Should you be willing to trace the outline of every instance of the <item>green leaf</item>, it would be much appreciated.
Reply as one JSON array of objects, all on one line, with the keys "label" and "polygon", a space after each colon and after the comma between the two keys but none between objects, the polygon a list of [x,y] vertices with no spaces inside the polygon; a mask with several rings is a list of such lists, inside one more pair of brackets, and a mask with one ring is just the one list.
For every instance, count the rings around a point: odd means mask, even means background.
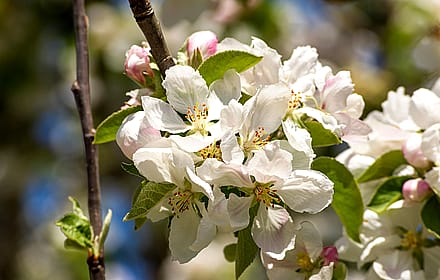
[{"label": "green leaf", "polygon": [[139,230],[147,220],[147,218],[145,217],[138,217],[140,218],[135,218],[134,221],[135,224],[134,227],[135,230]]},{"label": "green leaf", "polygon": [[68,247],[93,248],[92,235],[92,229],[89,221],[84,215],[80,207],[78,202],[69,196],[69,200],[71,200],[73,205],[73,212],[67,214],[62,218],[55,223],[61,230],[69,241],[64,242]]},{"label": "green leaf", "polygon": [[379,157],[357,180],[360,184],[361,183],[385,177],[392,176],[394,171],[400,166],[407,163],[403,155],[401,150],[395,150],[386,153]]},{"label": "green leaf", "polygon": [[225,259],[229,262],[233,262],[235,261],[237,244],[235,243],[231,243],[233,244],[229,244],[224,247],[223,251]]},{"label": "green leaf", "polygon": [[426,228],[438,238],[440,238],[440,215],[439,217],[440,209],[440,205],[439,198],[435,195],[433,195],[426,203],[423,208],[421,214],[423,222]]},{"label": "green leaf", "polygon": [[96,248],[96,252],[100,252],[102,248],[103,250],[105,240],[106,240],[110,226],[112,217],[112,213],[111,209],[109,209],[104,219],[102,228],[101,232],[99,236],[99,246],[100,247]]},{"label": "green leaf", "polygon": [[394,176],[396,177],[391,177],[385,181],[379,186],[368,205],[369,208],[378,213],[382,213],[384,211],[393,203],[402,198],[402,187],[403,183],[413,177],[409,176]]},{"label": "green leaf", "polygon": [[141,175],[133,163],[128,163],[122,162],[121,164],[121,168],[126,172],[129,174],[139,177],[144,179],[145,177]]},{"label": "green leaf", "polygon": [[131,114],[141,110],[142,108],[140,105],[135,107],[130,107],[126,109],[123,109],[113,113],[109,116],[103,121],[99,124],[96,130],[95,138],[93,144],[101,144],[113,141],[116,139],[116,135],[119,128],[125,118],[126,117]]},{"label": "green leaf", "polygon": [[245,270],[253,261],[258,251],[258,248],[253,239],[251,234],[251,230],[254,218],[257,212],[259,204],[257,204],[249,209],[250,215],[249,224],[247,228],[239,231],[237,235],[238,239],[236,246],[235,265],[235,271],[236,279],[238,279]]},{"label": "green leaf", "polygon": [[349,237],[355,241],[360,242],[359,235],[359,228],[362,223],[364,208],[359,188],[350,171],[342,164],[333,158],[327,157],[319,157],[312,162],[312,169],[320,171],[326,175],[334,184],[334,193],[333,200],[331,205],[343,224]]},{"label": "green leaf", "polygon": [[312,138],[312,146],[315,147],[322,147],[340,144],[341,142],[340,138],[335,134],[331,131],[325,128],[324,127],[321,123],[313,119],[309,118],[305,119],[302,123],[303,124],[305,129],[307,129],[310,134]]},{"label": "green leaf", "polygon": [[334,266],[332,280],[345,280],[347,276],[347,268],[345,264],[341,262],[337,262]]},{"label": "green leaf", "polygon": [[216,80],[223,78],[225,72],[230,69],[234,69],[239,73],[248,69],[257,64],[262,58],[247,52],[234,50],[229,50],[227,51],[220,52],[208,58],[199,66],[198,70],[203,78],[204,78],[208,86]]},{"label": "green leaf", "polygon": [[133,201],[132,209],[128,212],[124,218],[124,221],[132,220],[138,218],[144,218],[150,209],[156,205],[169,191],[173,190],[176,186],[172,184],[163,184],[152,182],[142,181],[140,187],[136,190]]}]

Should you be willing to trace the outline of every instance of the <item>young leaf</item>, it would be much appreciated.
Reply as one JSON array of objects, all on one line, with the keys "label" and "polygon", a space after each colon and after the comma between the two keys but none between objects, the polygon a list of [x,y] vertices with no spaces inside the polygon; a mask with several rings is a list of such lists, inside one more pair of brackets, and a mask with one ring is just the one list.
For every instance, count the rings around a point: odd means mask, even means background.
[{"label": "young leaf", "polygon": [[342,164],[333,158],[325,157],[319,157],[312,162],[312,169],[323,172],[334,184],[334,192],[333,201],[331,205],[343,224],[349,237],[355,241],[360,242],[359,235],[359,228],[362,223],[362,219],[364,210],[363,204],[359,188],[350,171]]},{"label": "young leaf", "polygon": [[144,178],[139,172],[133,163],[128,163],[122,162],[121,164],[121,168],[126,172],[129,174],[142,178]]},{"label": "young leaf", "polygon": [[71,200],[73,205],[73,212],[67,214],[62,218],[55,223],[61,230],[69,241],[65,241],[65,245],[69,247],[80,247],[85,249],[93,247],[92,235],[92,231],[90,223],[88,219],[84,215],[80,207],[78,202],[69,196],[69,200]]},{"label": "young leaf", "polygon": [[133,220],[133,219],[145,217],[149,210],[159,202],[169,191],[173,190],[176,186],[172,184],[163,184],[152,182],[143,181],[140,186],[137,190],[134,197],[133,202],[132,209],[128,212],[124,218],[124,221]]},{"label": "young leaf", "polygon": [[208,86],[213,82],[218,79],[223,78],[225,72],[230,69],[235,69],[239,73],[248,69],[257,64],[262,58],[254,55],[250,53],[242,51],[230,50],[226,51],[220,52],[208,58],[199,66],[198,70],[201,75],[205,80]]},{"label": "young leaf", "polygon": [[312,146],[315,147],[322,147],[340,144],[341,142],[340,138],[335,134],[331,131],[325,128],[324,127],[321,123],[315,120],[311,119],[308,119],[302,122],[305,127],[310,134],[312,138]]},{"label": "young leaf", "polygon": [[402,186],[404,182],[411,178],[411,176],[398,176],[396,177],[391,177],[385,181],[379,186],[368,205],[369,208],[378,213],[382,213],[384,211],[393,203],[402,198]]},{"label": "young leaf", "polygon": [[142,108],[140,105],[135,107],[130,107],[126,109],[123,109],[113,113],[109,116],[97,126],[94,142],[94,144],[101,144],[113,141],[116,139],[116,135],[119,128],[125,118],[126,117],[131,114],[141,110]]},{"label": "young leaf", "polygon": [[251,230],[254,218],[257,212],[259,204],[257,204],[249,210],[250,214],[249,224],[247,228],[239,231],[237,235],[238,239],[236,246],[235,265],[235,271],[236,279],[238,279],[245,270],[253,261],[258,251],[258,248],[253,239],[251,234]]},{"label": "young leaf", "polygon": [[401,150],[395,150],[386,153],[381,156],[357,179],[358,183],[361,183],[385,177],[391,176],[397,167],[407,163],[405,159]]},{"label": "young leaf", "polygon": [[423,222],[426,228],[438,238],[440,238],[440,219],[439,215],[440,211],[440,205],[439,198],[435,195],[433,195],[426,203],[423,208],[421,214]]},{"label": "young leaf", "polygon": [[113,210],[109,209],[104,219],[104,220],[101,232],[99,236],[99,247],[97,248],[97,252],[100,252],[104,245],[104,243],[107,237],[109,229],[110,229],[110,225],[112,217],[112,211]]},{"label": "young leaf", "polygon": [[333,274],[332,279],[333,280],[343,280],[347,279],[347,268],[345,264],[341,262],[337,262],[334,266]]},{"label": "young leaf", "polygon": [[225,259],[229,262],[233,262],[235,261],[236,253],[237,244],[235,243],[231,243],[233,244],[229,244],[224,247],[223,251]]}]

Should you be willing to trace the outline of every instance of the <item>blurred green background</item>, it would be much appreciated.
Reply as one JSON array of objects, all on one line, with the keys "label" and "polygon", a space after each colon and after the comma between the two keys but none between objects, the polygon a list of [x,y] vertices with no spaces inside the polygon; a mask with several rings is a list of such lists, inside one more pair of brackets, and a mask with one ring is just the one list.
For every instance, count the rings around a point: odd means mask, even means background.
[{"label": "blurred green background", "polygon": [[[23,279],[29,280],[50,279],[88,279],[85,253],[63,249],[63,236],[55,225],[55,221],[72,208],[67,199],[69,195],[76,197],[85,208],[87,199],[85,195],[86,185],[82,140],[78,118],[70,88],[75,76],[74,36],[72,26],[72,3],[67,0],[17,0],[13,1],[0,1],[0,116],[1,120],[0,167],[0,280]],[[311,45],[317,48],[323,63],[332,66],[335,72],[342,69],[350,70],[358,93],[364,96],[367,104],[366,112],[380,107],[388,91],[402,85],[410,92],[419,87],[430,87],[440,74],[440,2],[436,0],[327,0],[210,0],[158,0],[152,2],[161,21],[171,50],[174,55],[189,33],[209,29],[217,33],[220,40],[229,35],[249,44],[252,36],[260,37],[287,58],[297,45]],[[139,182],[121,170],[120,163],[125,160],[115,143],[100,145],[100,161],[104,212],[111,207],[115,213],[106,247],[107,279],[206,279],[207,275],[212,279],[233,279],[233,267],[222,259],[222,244],[230,242],[230,237],[223,236],[198,258],[188,265],[179,266],[169,260],[166,241],[166,225],[149,223],[136,233],[132,224],[122,222],[122,218],[130,207],[131,196]],[[127,0],[109,0],[105,1],[86,1],[89,19],[91,82],[94,118],[96,124],[121,106],[126,99],[125,93],[137,86],[122,74],[125,51],[133,44],[139,44],[144,39],[133,18]],[[325,242],[330,244],[337,238],[341,230],[333,213],[329,210],[315,219],[323,233]],[[247,278],[264,279],[259,267],[256,265]]]}]

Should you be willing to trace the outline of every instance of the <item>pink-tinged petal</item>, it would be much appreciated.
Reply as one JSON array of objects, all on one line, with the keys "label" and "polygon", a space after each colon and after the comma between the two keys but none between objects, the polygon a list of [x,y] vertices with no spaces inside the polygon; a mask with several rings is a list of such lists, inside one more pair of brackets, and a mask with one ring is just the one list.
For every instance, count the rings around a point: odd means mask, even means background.
[{"label": "pink-tinged petal", "polygon": [[323,98],[322,109],[328,112],[333,113],[342,110],[346,107],[346,100],[349,95],[353,93],[354,86],[350,76],[350,72],[346,71],[340,71],[334,76],[327,79],[323,91]]},{"label": "pink-tinged petal", "polygon": [[263,204],[260,204],[258,211],[253,223],[251,233],[256,244],[261,250],[272,258],[279,260],[283,259],[287,251],[292,250],[295,246],[295,226],[288,212],[280,206],[276,205],[273,207],[267,207]]},{"label": "pink-tinged petal", "polygon": [[320,172],[312,170],[295,170],[289,178],[285,179],[281,185],[275,185],[273,188],[289,208],[297,212],[319,213],[331,203],[334,191],[333,190],[333,182],[328,179],[325,175]]},{"label": "pink-tinged petal", "polygon": [[185,263],[189,261],[197,255],[199,251],[192,250],[191,246],[196,239],[201,218],[191,209],[185,211],[172,219],[170,228],[169,237],[169,246],[171,253],[172,259],[176,260],[180,263]]},{"label": "pink-tinged petal", "polygon": [[422,279],[420,278],[410,278],[411,272],[410,272],[413,268],[413,262],[412,257],[410,252],[395,250],[387,254],[382,254],[373,264],[373,269],[376,273],[381,279],[392,279],[399,280]]},{"label": "pink-tinged petal", "polygon": [[187,114],[188,109],[191,109],[196,106],[206,103],[209,92],[208,89],[207,84],[198,71],[189,66],[176,65],[170,68],[166,71],[166,77],[162,84],[166,90],[167,100],[175,110],[182,114]]},{"label": "pink-tinged petal", "polygon": [[116,137],[116,141],[118,145],[124,154],[126,156],[130,159],[132,159],[133,153],[138,149],[151,142],[161,138],[161,135],[159,130],[153,128],[146,120],[144,111],[139,111],[126,117],[118,130]]},{"label": "pink-tinged petal", "polygon": [[405,142],[402,146],[402,151],[404,156],[408,163],[417,168],[426,169],[430,167],[432,163],[425,155],[422,149],[422,135],[418,133],[413,133]]},{"label": "pink-tinged petal", "polygon": [[403,184],[402,191],[403,196],[406,201],[415,202],[421,202],[428,198],[432,193],[432,191],[428,183],[424,180],[420,178],[416,178],[418,179],[411,179],[407,181]]},{"label": "pink-tinged petal", "polygon": [[133,45],[126,53],[126,59],[124,65],[126,75],[141,85],[145,85],[145,74],[153,78],[153,72],[150,66],[149,53],[149,48],[137,46],[138,45]]},{"label": "pink-tinged petal", "polygon": [[189,128],[183,121],[182,119],[172,107],[167,103],[159,99],[147,96],[142,96],[142,105],[145,112],[145,116],[146,118],[153,128],[163,131],[167,131],[173,133],[179,133],[187,131]]},{"label": "pink-tinged petal", "polygon": [[195,51],[198,49],[202,55],[203,59],[205,59],[212,55],[216,53],[218,40],[216,35],[210,31],[200,31],[192,34],[188,37],[187,42],[187,54],[190,59],[193,56]]},{"label": "pink-tinged petal", "polygon": [[253,188],[254,186],[249,173],[245,166],[241,165],[233,164],[226,164],[215,159],[207,158],[201,166],[197,168],[197,173],[200,178],[209,183],[220,186],[232,186]]}]

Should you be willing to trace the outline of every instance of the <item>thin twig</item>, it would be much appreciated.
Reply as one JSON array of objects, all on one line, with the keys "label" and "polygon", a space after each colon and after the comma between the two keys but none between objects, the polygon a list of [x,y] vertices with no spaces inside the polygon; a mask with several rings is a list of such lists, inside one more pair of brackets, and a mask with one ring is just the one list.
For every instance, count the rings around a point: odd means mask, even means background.
[{"label": "thin twig", "polygon": [[[101,198],[99,176],[98,151],[97,146],[93,144],[95,132],[91,109],[90,94],[89,71],[88,42],[87,34],[88,26],[88,19],[85,10],[84,0],[73,0],[74,20],[74,24],[76,43],[76,58],[77,78],[74,82],[71,89],[73,93],[80,118],[85,148],[88,188],[88,207],[91,225],[95,236],[98,236],[101,231],[102,226],[101,205]],[[89,255],[87,262],[89,266],[89,271],[90,279],[95,280],[105,280],[105,270],[103,256],[103,251],[100,251],[99,256]]]},{"label": "thin twig", "polygon": [[151,52],[158,66],[163,77],[165,77],[165,71],[169,68],[175,65],[174,61],[167,46],[160,24],[155,14],[151,4],[149,0],[129,0],[131,10],[132,10],[135,19],[143,33],[149,44],[151,48]]}]

